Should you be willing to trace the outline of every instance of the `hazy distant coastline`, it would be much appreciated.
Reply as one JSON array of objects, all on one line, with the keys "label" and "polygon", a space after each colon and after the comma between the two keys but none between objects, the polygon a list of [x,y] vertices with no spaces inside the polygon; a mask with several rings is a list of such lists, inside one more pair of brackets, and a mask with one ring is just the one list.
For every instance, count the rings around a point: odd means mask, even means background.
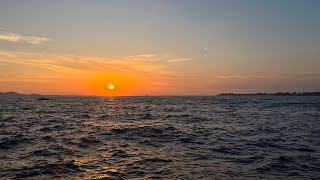
[{"label": "hazy distant coastline", "polygon": [[12,91],[8,92],[0,92],[0,96],[11,97],[27,96],[41,97],[44,96],[80,96],[78,95],[71,95],[73,94],[67,95],[57,95],[41,94],[25,94],[19,93]]},{"label": "hazy distant coastline", "polygon": [[22,94],[15,92],[11,91],[9,92],[0,92],[0,95],[7,96],[22,96],[26,95],[35,96],[43,96],[39,94]]},{"label": "hazy distant coastline", "polygon": [[275,93],[222,93],[217,96],[258,96],[256,95],[261,96],[320,96],[320,92],[279,92]]}]

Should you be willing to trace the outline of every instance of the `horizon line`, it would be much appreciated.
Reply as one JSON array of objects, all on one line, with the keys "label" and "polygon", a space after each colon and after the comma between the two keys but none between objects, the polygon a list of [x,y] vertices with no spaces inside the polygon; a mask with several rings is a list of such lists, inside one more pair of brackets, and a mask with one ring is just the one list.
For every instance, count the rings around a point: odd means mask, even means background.
[{"label": "horizon line", "polygon": [[320,91],[290,91],[285,92],[283,91],[265,92],[255,92],[237,93],[229,92],[225,93],[209,94],[179,94],[159,95],[152,95],[148,94],[144,95],[90,95],[70,94],[49,94],[29,93],[21,93],[14,91],[8,91],[6,92],[0,92],[0,94],[14,93],[18,95],[37,96],[64,96],[83,97],[158,97],[169,96],[174,97],[174,96],[178,97],[179,96],[183,97],[190,96],[205,96],[209,97],[211,96],[230,95],[276,95],[277,93],[284,94],[293,94],[291,95],[298,94],[316,93],[320,93]]}]

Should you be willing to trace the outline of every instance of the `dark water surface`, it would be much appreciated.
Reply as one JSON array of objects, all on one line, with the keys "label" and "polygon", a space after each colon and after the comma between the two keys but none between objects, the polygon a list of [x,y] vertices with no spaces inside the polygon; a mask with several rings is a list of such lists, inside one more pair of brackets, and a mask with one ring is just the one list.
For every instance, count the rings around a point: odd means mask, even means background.
[{"label": "dark water surface", "polygon": [[230,179],[253,179],[262,178],[273,179],[277,178],[294,179],[320,179],[320,97],[228,96],[216,97],[124,97],[108,98],[90,97],[52,97],[47,101],[40,101],[30,97],[25,97],[19,100],[15,98],[0,98],[0,179],[130,179]]}]

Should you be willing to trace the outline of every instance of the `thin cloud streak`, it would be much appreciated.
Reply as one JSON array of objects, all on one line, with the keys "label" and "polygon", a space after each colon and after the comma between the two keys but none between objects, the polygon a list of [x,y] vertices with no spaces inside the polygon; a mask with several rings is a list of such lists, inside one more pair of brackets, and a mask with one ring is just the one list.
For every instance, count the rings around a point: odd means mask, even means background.
[{"label": "thin cloud streak", "polygon": [[174,63],[183,62],[190,61],[190,59],[188,58],[177,58],[175,59],[170,59],[166,62],[170,63]]},{"label": "thin cloud streak", "polygon": [[110,58],[89,56],[67,55],[40,54],[9,51],[0,51],[0,62],[5,63],[10,63],[30,65],[30,66],[50,69],[56,71],[66,71],[64,70],[73,71],[100,72],[107,71],[122,72],[126,73],[133,72],[149,75],[161,75],[168,74],[169,72],[166,67],[161,61],[166,61],[160,56],[152,54],[137,55],[115,58]]},{"label": "thin cloud streak", "polygon": [[21,35],[13,33],[2,33],[4,34],[0,34],[0,40],[12,42],[23,42],[25,43],[37,45],[53,41],[54,40],[49,38],[43,37],[29,36]]}]

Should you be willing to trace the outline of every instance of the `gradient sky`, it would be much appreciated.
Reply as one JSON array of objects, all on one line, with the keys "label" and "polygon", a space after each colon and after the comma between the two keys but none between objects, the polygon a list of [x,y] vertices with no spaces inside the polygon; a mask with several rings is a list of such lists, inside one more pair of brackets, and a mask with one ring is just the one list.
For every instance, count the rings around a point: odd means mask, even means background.
[{"label": "gradient sky", "polygon": [[[211,95],[224,92],[265,92],[288,91],[320,91],[320,0],[157,0],[56,0],[0,0],[0,91],[15,91],[23,93],[102,95]],[[116,88],[112,91],[107,89],[108,84],[114,84]]]}]

